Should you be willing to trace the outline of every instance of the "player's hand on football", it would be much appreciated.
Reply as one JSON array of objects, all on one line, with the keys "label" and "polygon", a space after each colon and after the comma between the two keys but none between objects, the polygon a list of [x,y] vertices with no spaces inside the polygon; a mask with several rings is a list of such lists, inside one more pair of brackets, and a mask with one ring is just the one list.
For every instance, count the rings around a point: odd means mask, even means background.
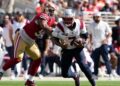
[{"label": "player's hand on football", "polygon": [[85,40],[81,38],[78,38],[74,40],[74,45],[79,48],[83,47],[85,42]]},{"label": "player's hand on football", "polygon": [[60,46],[63,48],[67,48],[68,46],[68,45],[64,40],[60,40]]}]

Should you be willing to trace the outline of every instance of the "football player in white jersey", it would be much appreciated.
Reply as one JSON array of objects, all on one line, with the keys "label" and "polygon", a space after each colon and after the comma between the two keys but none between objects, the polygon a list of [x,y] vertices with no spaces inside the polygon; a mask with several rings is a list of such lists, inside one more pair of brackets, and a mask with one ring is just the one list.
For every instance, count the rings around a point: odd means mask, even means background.
[{"label": "football player in white jersey", "polygon": [[66,9],[63,15],[62,20],[60,23],[59,21],[55,29],[53,30],[52,35],[53,36],[55,40],[54,41],[57,45],[61,46],[62,50],[61,69],[62,67],[62,76],[65,78],[71,77],[72,78],[75,80],[75,86],[80,86],[79,79],[79,75],[77,74],[72,74],[68,73],[69,68],[72,62],[73,57],[74,57],[79,65],[79,66],[86,76],[90,82],[92,86],[96,86],[95,80],[92,77],[92,73],[89,68],[85,60],[85,56],[80,52],[83,50],[85,42],[85,40],[87,37],[87,33],[86,28],[80,28],[81,24],[79,19],[75,19],[74,17],[75,17],[74,13],[72,9]]}]

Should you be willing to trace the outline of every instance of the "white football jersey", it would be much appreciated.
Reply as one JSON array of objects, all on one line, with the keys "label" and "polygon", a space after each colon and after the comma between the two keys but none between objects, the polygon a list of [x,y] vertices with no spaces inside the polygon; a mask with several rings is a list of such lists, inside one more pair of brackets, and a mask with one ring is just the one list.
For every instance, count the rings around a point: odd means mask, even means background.
[{"label": "white football jersey", "polygon": [[81,24],[79,19],[76,19],[74,20],[76,24],[75,28],[71,30],[72,29],[70,29],[64,25],[63,21],[62,21],[58,24],[60,24],[60,28],[59,26],[55,26],[57,27],[53,30],[52,35],[57,38],[64,40],[68,45],[67,49],[72,49],[76,48],[76,46],[72,44],[72,40],[73,42],[75,38],[79,38],[81,33],[86,33],[87,32],[85,27],[83,28],[81,28]]}]

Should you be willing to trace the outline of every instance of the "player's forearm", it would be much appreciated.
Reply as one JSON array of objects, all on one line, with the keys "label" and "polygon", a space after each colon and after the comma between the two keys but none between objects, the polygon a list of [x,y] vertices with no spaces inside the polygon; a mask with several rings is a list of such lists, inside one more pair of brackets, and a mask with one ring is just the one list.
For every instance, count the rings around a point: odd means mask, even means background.
[{"label": "player's forearm", "polygon": [[51,29],[53,28],[47,25],[45,25],[44,28],[49,35],[51,35],[51,34],[53,30]]},{"label": "player's forearm", "polygon": [[67,38],[67,36],[61,33],[59,33],[55,31],[54,32],[54,28],[51,34],[53,38],[54,37],[57,37],[55,38],[63,39],[63,40]]},{"label": "player's forearm", "polygon": [[52,37],[52,39],[53,43],[57,45],[58,46],[62,47],[63,48],[64,47],[64,43],[61,43],[60,39],[58,38]]}]

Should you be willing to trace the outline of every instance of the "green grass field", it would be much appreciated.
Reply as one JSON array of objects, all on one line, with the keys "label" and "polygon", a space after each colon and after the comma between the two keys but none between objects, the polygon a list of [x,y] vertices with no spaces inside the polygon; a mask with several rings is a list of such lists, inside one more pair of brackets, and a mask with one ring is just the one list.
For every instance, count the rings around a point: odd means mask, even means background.
[{"label": "green grass field", "polygon": [[[36,81],[37,86],[74,86],[74,82],[72,81]],[[0,81],[0,86],[24,86],[24,81]],[[120,81],[97,81],[97,86],[120,86]],[[81,81],[81,86],[91,86],[88,81]]]}]

